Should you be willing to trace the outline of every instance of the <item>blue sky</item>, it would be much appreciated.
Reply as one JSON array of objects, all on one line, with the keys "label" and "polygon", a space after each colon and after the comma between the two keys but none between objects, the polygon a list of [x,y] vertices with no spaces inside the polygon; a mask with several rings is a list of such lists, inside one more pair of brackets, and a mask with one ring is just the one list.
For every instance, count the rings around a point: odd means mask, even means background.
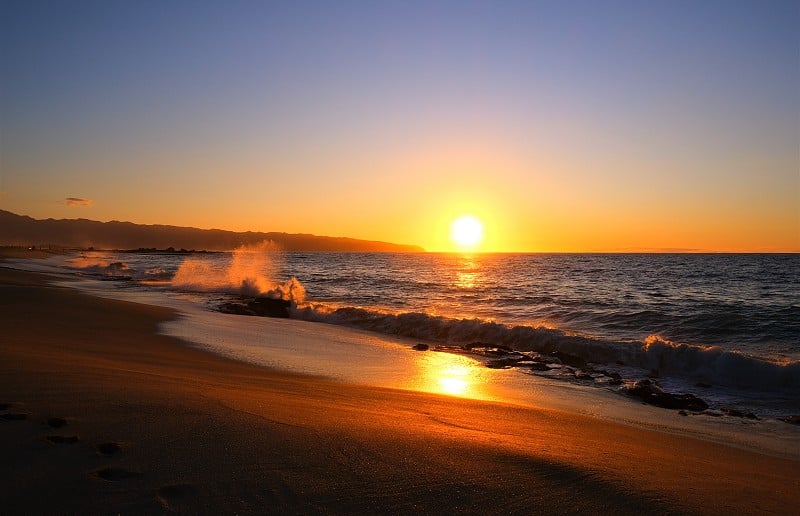
[{"label": "blue sky", "polygon": [[[486,219],[488,241],[502,250],[582,250],[665,247],[728,249],[799,249],[800,217],[800,5],[796,2],[196,2],[4,2],[0,8],[0,117],[1,143],[0,208],[40,217],[79,217],[240,229],[296,231],[418,243],[430,248],[444,247],[441,227],[460,212],[471,211]],[[91,206],[66,206],[66,197],[91,198]]]}]

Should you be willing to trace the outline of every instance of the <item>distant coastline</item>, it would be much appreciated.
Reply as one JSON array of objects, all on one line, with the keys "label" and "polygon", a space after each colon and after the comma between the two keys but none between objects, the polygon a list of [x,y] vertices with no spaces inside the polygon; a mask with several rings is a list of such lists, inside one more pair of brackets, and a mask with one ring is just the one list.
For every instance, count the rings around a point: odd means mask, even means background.
[{"label": "distant coastline", "polygon": [[185,250],[228,251],[243,245],[249,245],[271,240],[284,251],[335,252],[424,252],[423,247],[349,238],[275,232],[237,232],[215,229],[203,229],[165,225],[146,225],[117,221],[103,222],[84,219],[37,219],[0,210],[0,245],[11,246],[61,247],[86,249],[149,250]]}]

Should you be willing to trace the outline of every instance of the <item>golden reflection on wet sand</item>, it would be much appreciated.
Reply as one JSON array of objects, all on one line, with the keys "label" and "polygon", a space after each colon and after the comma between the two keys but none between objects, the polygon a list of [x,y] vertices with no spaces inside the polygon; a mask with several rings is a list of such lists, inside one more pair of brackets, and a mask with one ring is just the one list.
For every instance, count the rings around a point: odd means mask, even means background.
[{"label": "golden reflection on wet sand", "polygon": [[488,400],[497,399],[490,392],[489,385],[491,372],[476,361],[467,357],[446,353],[429,351],[429,352],[420,353],[417,362],[418,370],[412,382],[412,389],[427,392],[468,398]]}]

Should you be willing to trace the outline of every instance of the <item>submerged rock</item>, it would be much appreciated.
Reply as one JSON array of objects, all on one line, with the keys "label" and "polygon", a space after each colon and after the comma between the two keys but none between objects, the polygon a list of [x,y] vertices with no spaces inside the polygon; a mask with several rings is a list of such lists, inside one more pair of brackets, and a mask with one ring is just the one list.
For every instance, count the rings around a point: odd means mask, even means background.
[{"label": "submerged rock", "polygon": [[421,343],[419,343],[412,346],[412,350],[419,351],[425,351],[429,350],[429,345]]},{"label": "submerged rock", "polygon": [[707,409],[709,404],[692,394],[673,394],[665,392],[656,384],[650,380],[645,379],[634,383],[630,386],[620,389],[626,394],[632,397],[637,398],[648,404],[664,408],[684,410],[689,410],[695,412],[699,412]]}]

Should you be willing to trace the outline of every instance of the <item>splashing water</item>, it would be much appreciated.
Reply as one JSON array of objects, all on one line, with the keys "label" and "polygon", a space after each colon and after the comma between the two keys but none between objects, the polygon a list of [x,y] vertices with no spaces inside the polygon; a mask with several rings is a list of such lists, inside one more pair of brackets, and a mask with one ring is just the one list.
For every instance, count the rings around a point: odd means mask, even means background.
[{"label": "splashing water", "polygon": [[294,276],[282,284],[273,280],[276,262],[282,258],[279,247],[271,241],[264,241],[257,244],[240,246],[233,251],[229,265],[225,269],[221,269],[212,262],[201,258],[189,257],[180,265],[172,280],[172,286],[186,289],[204,291],[221,291],[256,297],[257,296],[288,300],[300,304],[305,298],[305,288]]}]

